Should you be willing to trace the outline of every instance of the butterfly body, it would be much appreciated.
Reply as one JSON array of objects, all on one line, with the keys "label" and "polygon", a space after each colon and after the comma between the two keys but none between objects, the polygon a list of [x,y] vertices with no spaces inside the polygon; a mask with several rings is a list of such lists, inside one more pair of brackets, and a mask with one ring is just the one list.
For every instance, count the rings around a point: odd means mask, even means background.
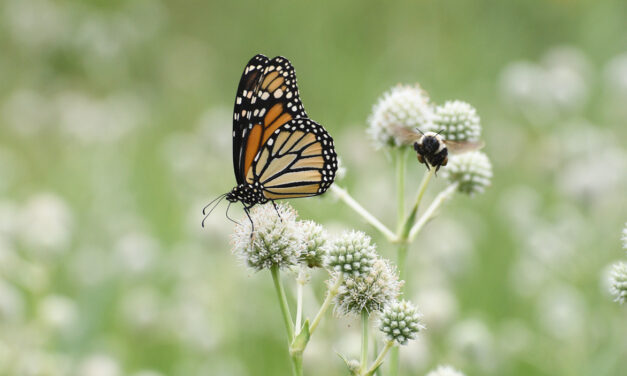
[{"label": "butterfly body", "polygon": [[337,168],[337,158],[332,138],[321,125],[308,118],[300,99],[294,69],[288,59],[279,56],[271,59],[261,55],[256,55],[249,62],[244,69],[236,95],[233,119],[233,166],[237,184],[225,197],[229,202],[242,202],[246,211],[255,205],[279,199],[315,196],[324,193],[333,182]]}]

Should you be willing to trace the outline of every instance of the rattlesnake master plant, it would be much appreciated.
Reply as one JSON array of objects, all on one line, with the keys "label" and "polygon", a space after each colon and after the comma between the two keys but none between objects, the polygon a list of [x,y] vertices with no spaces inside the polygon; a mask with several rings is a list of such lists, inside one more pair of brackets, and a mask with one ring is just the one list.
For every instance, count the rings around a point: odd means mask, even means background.
[{"label": "rattlesnake master plant", "polygon": [[399,85],[392,88],[382,96],[374,106],[372,113],[368,119],[369,126],[368,133],[373,140],[374,144],[377,149],[387,146],[394,147],[411,145],[413,143],[398,135],[398,131],[394,131],[396,127],[400,127],[414,133],[416,128],[431,128],[434,115],[433,107],[430,103],[429,95],[417,84],[413,86],[409,85]]},{"label": "rattlesnake master plant", "polygon": [[457,155],[451,155],[447,166],[442,169],[442,177],[446,179],[451,183],[458,184],[458,190],[459,192],[471,195],[484,192],[486,188],[490,185],[492,176],[492,166],[487,156],[483,153],[479,151],[473,151]]},{"label": "rattlesnake master plant", "polygon": [[623,304],[627,302],[627,264],[624,262],[619,262],[613,265],[612,270],[610,277],[611,284],[610,289],[611,294],[614,296],[616,302]]},{"label": "rattlesnake master plant", "polygon": [[349,231],[344,233],[331,244],[326,260],[326,266],[334,271],[343,273],[345,277],[358,277],[363,275],[367,275],[377,258],[375,247],[371,242],[371,238],[364,233],[359,231]]},{"label": "rattlesnake master plant", "polygon": [[318,267],[323,267],[324,261],[328,253],[329,247],[328,235],[325,229],[320,225],[310,220],[305,221],[300,221],[298,224],[298,230],[301,234],[304,244],[304,248],[300,258],[301,261],[311,268]]},{"label": "rattlesnake master plant", "polygon": [[248,266],[256,270],[267,269],[276,266],[282,269],[296,265],[301,255],[305,252],[306,246],[303,240],[303,236],[296,221],[297,213],[290,205],[281,203],[275,209],[272,204],[258,205],[251,209],[250,217],[254,223],[254,227],[249,219],[244,217],[236,227],[232,236],[233,252],[239,256]]},{"label": "rattlesnake master plant", "polygon": [[344,282],[340,285],[337,296],[335,298],[336,311],[343,315],[360,315],[364,310],[368,312],[382,311],[384,307],[394,301],[399,293],[401,284],[395,271],[387,260],[377,259],[366,274],[351,275],[344,278]]},{"label": "rattlesnake master plant", "polygon": [[381,315],[379,328],[385,335],[388,340],[396,342],[399,345],[406,345],[409,340],[415,339],[418,332],[424,328],[420,321],[421,316],[416,307],[406,300],[393,302],[384,309]]},{"label": "rattlesnake master plant", "polygon": [[457,100],[446,102],[442,105],[436,107],[433,122],[433,126],[429,129],[422,130],[424,132],[428,131],[438,132],[445,140],[477,142],[480,138],[481,132],[480,118],[477,114],[476,109],[466,102]]}]

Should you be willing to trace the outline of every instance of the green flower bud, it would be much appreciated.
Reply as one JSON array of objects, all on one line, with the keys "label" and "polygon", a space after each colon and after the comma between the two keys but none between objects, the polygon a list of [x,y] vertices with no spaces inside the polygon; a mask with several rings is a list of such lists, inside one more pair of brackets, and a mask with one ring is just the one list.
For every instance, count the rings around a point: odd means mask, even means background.
[{"label": "green flower bud", "polygon": [[468,103],[456,100],[457,101],[447,101],[444,105],[436,107],[432,131],[437,132],[446,140],[457,141],[464,141],[475,142],[479,141],[481,130],[480,119],[476,112],[475,108]]},{"label": "green flower bud", "polygon": [[483,153],[479,151],[474,151],[450,156],[447,166],[442,169],[442,176],[447,179],[452,183],[458,183],[458,191],[472,196],[477,193],[483,193],[486,187],[490,186],[492,175],[492,166],[487,156]]},{"label": "green flower bud", "polygon": [[328,239],[328,234],[322,226],[312,221],[308,220],[309,221],[301,221],[298,223],[300,232],[303,238],[304,246],[304,250],[299,259],[308,266],[312,268],[317,267],[322,267],[325,259],[328,253],[329,244]]},{"label": "green flower bud", "polygon": [[371,242],[371,238],[362,232],[356,231],[350,231],[344,233],[337,239],[333,243],[330,247],[326,263],[328,268],[338,272],[342,272],[346,276],[354,276],[367,275],[371,267],[376,260],[377,256],[375,247]]},{"label": "green flower bud", "polygon": [[380,321],[380,329],[389,341],[393,341],[400,345],[406,345],[409,340],[415,339],[417,333],[424,328],[420,321],[421,316],[417,310],[410,302],[404,300],[400,302],[394,302],[386,307],[383,311]]}]

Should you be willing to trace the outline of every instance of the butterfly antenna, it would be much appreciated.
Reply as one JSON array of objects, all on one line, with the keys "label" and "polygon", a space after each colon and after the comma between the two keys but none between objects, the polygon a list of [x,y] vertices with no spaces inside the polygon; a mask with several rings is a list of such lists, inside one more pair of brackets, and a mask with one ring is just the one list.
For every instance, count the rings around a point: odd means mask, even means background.
[{"label": "butterfly antenna", "polygon": [[204,229],[204,224],[206,220],[219,204],[222,201],[220,200],[226,197],[226,195],[222,195],[217,198],[213,200],[210,204],[214,202],[215,202],[215,205],[205,214],[205,211],[208,206],[206,206],[203,210],[204,217],[201,223],[201,225]]},{"label": "butterfly antenna", "polygon": [[203,208],[202,213],[203,215],[207,214],[205,212],[208,207],[217,200],[227,195],[227,193],[224,194],[219,196],[214,199]]},{"label": "butterfly antenna", "polygon": [[228,206],[227,207],[226,213],[225,214],[227,219],[228,219],[232,222],[238,225],[240,225],[240,223],[234,220],[230,217],[229,218],[228,212],[232,203],[230,202]]}]

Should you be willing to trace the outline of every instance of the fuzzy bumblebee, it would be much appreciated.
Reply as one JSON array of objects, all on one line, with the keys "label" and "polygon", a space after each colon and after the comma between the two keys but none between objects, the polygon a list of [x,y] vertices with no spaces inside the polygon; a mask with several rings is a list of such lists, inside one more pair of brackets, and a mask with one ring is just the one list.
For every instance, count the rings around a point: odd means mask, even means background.
[{"label": "fuzzy bumblebee", "polygon": [[433,132],[425,132],[414,144],[414,149],[417,153],[418,162],[425,164],[429,170],[430,166],[435,168],[437,172],[441,166],[446,166],[448,161],[448,149],[443,137],[440,135]]}]

